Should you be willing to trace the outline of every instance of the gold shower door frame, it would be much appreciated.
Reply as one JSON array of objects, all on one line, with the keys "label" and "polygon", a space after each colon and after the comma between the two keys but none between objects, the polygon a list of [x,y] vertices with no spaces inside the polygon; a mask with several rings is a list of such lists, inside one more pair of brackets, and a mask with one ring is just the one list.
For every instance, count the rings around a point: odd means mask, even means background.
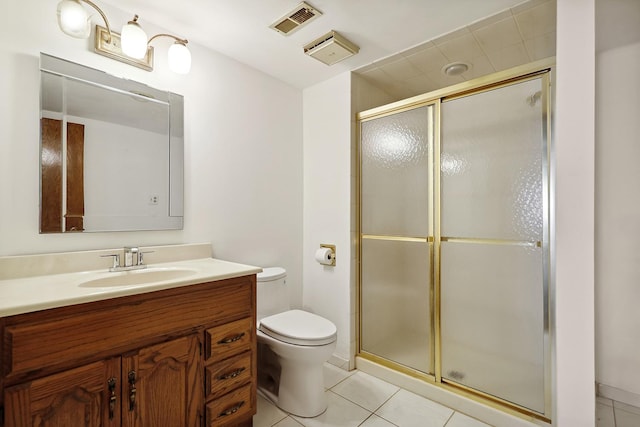
[{"label": "gold shower door frame", "polygon": [[[533,417],[547,422],[551,421],[551,365],[552,341],[550,336],[552,292],[550,292],[552,251],[549,232],[553,216],[550,209],[551,189],[550,157],[552,141],[551,124],[551,77],[556,58],[549,58],[446,88],[362,112],[357,114],[357,143],[356,204],[357,250],[356,287],[357,309],[356,326],[357,356],[391,369],[425,381],[501,410],[518,416]],[[513,403],[442,377],[441,338],[441,304],[440,255],[442,242],[456,242],[530,246],[542,247],[543,261],[543,313],[544,413],[539,413]],[[542,241],[534,242],[460,238],[441,235],[440,153],[441,145],[441,103],[451,100],[536,79],[541,79],[542,131],[543,149],[542,158],[542,176],[543,224]],[[362,180],[361,123],[426,106],[433,106],[433,143],[430,149],[429,175],[430,181],[428,200],[433,220],[429,222],[429,236],[392,236],[363,234],[361,221],[362,215]],[[429,280],[431,321],[430,348],[433,352],[428,374],[408,367],[366,351],[362,347],[362,240],[379,240],[428,243],[431,269]]]}]

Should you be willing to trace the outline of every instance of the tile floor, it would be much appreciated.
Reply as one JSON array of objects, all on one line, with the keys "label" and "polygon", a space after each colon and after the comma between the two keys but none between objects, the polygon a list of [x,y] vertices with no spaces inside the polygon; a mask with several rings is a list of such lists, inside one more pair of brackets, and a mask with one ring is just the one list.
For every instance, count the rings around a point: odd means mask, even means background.
[{"label": "tile floor", "polygon": [[596,403],[596,409],[597,427],[640,427],[640,408],[628,405],[609,399],[598,397]]},{"label": "tile floor", "polygon": [[[264,398],[258,395],[258,411],[253,420],[253,427],[354,427],[358,426],[369,427],[490,427],[486,424],[439,404],[385,382],[365,373],[358,371],[347,372],[325,362],[324,368],[325,384],[329,407],[326,412],[315,418],[302,418],[288,415]],[[614,427],[607,424],[601,427]]]},{"label": "tile floor", "polygon": [[[253,420],[253,427],[395,427],[490,427],[489,425],[439,404],[385,382],[365,373],[358,371],[347,372],[326,362],[324,368],[325,385],[329,406],[326,412],[313,419],[290,416],[262,397],[258,395],[258,411]],[[640,427],[640,408],[603,398],[598,396],[596,404],[596,427]]]}]

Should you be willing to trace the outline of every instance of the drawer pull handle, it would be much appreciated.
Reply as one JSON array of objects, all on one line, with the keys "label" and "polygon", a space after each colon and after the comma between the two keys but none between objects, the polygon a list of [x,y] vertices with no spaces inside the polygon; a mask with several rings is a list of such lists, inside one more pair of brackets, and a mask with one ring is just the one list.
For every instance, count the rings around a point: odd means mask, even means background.
[{"label": "drawer pull handle", "polygon": [[245,333],[243,332],[239,334],[232,337],[226,338],[223,339],[217,342],[217,344],[229,344],[238,341],[244,337],[245,335]]},{"label": "drawer pull handle", "polygon": [[230,379],[235,378],[241,374],[245,369],[245,366],[226,374],[223,374],[217,377],[218,380],[226,380]]},{"label": "drawer pull handle", "polygon": [[133,411],[135,407],[136,399],[136,395],[137,391],[136,386],[136,374],[135,370],[131,370],[128,374],[129,390],[129,411]]},{"label": "drawer pull handle", "polygon": [[243,400],[232,407],[224,411],[219,414],[219,417],[223,417],[231,415],[235,413],[243,406],[245,402]]},{"label": "drawer pull handle", "polygon": [[116,379],[112,376],[107,382],[109,394],[109,419],[113,419],[116,405],[117,401],[116,393],[115,388],[116,390]]}]

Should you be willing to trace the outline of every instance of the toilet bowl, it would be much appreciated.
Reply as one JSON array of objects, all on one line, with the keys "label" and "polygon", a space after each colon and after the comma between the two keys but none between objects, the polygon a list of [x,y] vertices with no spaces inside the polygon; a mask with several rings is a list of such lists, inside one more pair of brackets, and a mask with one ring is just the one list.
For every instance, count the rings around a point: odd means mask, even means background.
[{"label": "toilet bowl", "polygon": [[258,392],[287,413],[303,417],[314,417],[324,412],[327,406],[323,376],[323,363],[329,359],[336,347],[337,330],[334,324],[321,316],[301,310],[289,310],[286,289],[286,273],[283,268],[264,268],[258,275],[258,328],[257,332],[258,350]]}]

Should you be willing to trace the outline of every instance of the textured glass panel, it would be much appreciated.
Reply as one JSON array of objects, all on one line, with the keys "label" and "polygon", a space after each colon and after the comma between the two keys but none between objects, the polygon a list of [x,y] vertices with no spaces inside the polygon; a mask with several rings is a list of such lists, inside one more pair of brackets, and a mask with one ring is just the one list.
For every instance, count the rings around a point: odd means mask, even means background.
[{"label": "textured glass panel", "polygon": [[433,108],[428,106],[364,122],[361,129],[361,158],[362,163],[361,178],[362,232],[366,234],[400,235],[407,236],[428,236],[429,152],[433,130],[429,128]]},{"label": "textured glass panel", "polygon": [[544,381],[542,248],[510,245],[493,245],[444,242],[441,247],[441,325],[442,347],[442,376],[462,384],[539,412],[544,413]]},{"label": "textured glass panel", "polygon": [[542,186],[543,137],[542,108],[540,98],[542,82],[538,79],[442,103],[441,193],[442,235],[452,237],[468,237],[536,241],[542,240],[543,219]]},{"label": "textured glass panel", "polygon": [[362,290],[361,299],[362,307],[361,318],[362,326],[361,347],[365,351],[429,374],[431,357],[430,340],[431,331],[430,294],[430,243],[373,240],[363,239],[362,244]]}]

